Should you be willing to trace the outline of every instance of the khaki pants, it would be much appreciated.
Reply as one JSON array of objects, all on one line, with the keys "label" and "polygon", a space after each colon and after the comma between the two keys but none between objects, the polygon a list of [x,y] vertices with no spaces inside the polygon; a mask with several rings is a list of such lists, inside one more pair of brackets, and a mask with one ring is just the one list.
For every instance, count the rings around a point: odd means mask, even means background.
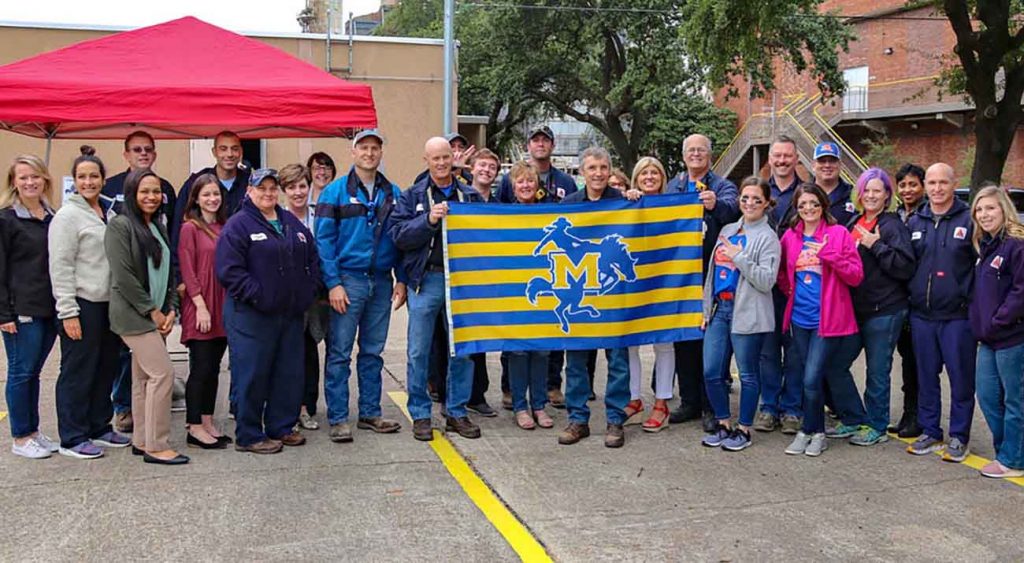
[{"label": "khaki pants", "polygon": [[139,335],[121,337],[132,352],[132,411],[134,424],[133,445],[150,453],[171,449],[169,443],[172,394],[174,370],[163,338],[156,330]]}]

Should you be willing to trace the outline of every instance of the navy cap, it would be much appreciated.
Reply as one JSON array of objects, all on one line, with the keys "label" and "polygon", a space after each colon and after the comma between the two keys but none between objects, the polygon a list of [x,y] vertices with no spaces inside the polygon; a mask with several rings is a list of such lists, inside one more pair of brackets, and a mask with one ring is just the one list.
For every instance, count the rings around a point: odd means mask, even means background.
[{"label": "navy cap", "polygon": [[824,142],[817,145],[814,151],[814,161],[826,156],[830,156],[839,159],[840,155],[839,147],[836,143],[828,142]]},{"label": "navy cap", "polygon": [[260,185],[264,179],[271,178],[277,183],[280,184],[277,170],[272,168],[259,168],[261,169],[256,169],[251,172],[249,180],[249,185],[254,187]]},{"label": "navy cap", "polygon": [[539,134],[542,134],[546,136],[551,140],[554,141],[555,139],[554,135],[551,129],[546,125],[536,127],[530,130],[528,140],[534,137]]},{"label": "navy cap", "polygon": [[376,138],[383,146],[385,140],[381,133],[376,129],[364,129],[355,135],[353,139],[353,146],[354,146],[364,139],[370,137]]},{"label": "navy cap", "polygon": [[447,134],[444,138],[450,143],[457,139],[461,140],[466,146],[470,145],[469,141],[466,137],[462,135],[457,132]]}]

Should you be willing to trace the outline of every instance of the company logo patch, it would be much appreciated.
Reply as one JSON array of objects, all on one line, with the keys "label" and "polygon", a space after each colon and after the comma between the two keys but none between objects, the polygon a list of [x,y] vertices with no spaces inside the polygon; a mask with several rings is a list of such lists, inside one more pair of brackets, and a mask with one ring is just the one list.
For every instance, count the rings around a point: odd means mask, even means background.
[{"label": "company logo patch", "polygon": [[845,206],[845,210],[850,213],[854,213],[855,211],[855,207],[853,203],[851,202],[846,202]]},{"label": "company logo patch", "polygon": [[990,266],[996,269],[1002,268],[1001,267],[1003,263],[1003,257],[998,255],[993,258],[993,259],[990,264]]},{"label": "company logo patch", "polygon": [[560,187],[556,189],[557,198],[562,199],[565,197],[565,189]]},{"label": "company logo patch", "polygon": [[[636,260],[631,254],[621,235],[613,234],[596,241],[578,238],[569,232],[572,224],[566,217],[560,217],[543,229],[545,234],[533,251],[534,256],[547,255],[550,265],[548,276],[531,278],[526,287],[526,296],[532,305],[537,305],[539,296],[553,295],[557,302],[553,310],[563,332],[569,335],[571,317],[584,313],[592,318],[600,318],[601,312],[591,305],[582,303],[586,297],[606,294],[614,289],[621,281],[632,282],[638,278],[635,269]],[[553,249],[545,250],[550,245],[554,245]]]},{"label": "company logo patch", "polygon": [[919,240],[923,237],[923,232],[921,231],[914,231],[911,235],[911,240]]},{"label": "company logo patch", "polygon": [[419,213],[424,211],[424,207],[422,203],[417,203],[416,207],[415,208],[415,212]]},{"label": "company logo patch", "polygon": [[953,235],[954,239],[963,240],[966,238],[967,230],[965,227],[956,227],[954,230]]},{"label": "company logo patch", "polygon": [[302,243],[306,243],[307,241],[305,234],[301,232],[297,232],[297,237]]}]

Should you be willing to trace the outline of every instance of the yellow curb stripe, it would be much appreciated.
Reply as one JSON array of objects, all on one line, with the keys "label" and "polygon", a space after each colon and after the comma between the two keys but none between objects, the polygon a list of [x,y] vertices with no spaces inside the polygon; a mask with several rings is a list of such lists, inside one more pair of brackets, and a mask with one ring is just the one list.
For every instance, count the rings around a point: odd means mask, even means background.
[{"label": "yellow curb stripe", "polygon": [[0,421],[4,420],[5,417],[6,419],[7,413],[6,411],[0,411]]},{"label": "yellow curb stripe", "polygon": [[[970,454],[961,464],[979,471],[986,465],[992,461],[974,454]],[[1019,478],[1006,478],[1002,480],[1024,487],[1024,477]],[[894,437],[898,440],[907,444],[913,444],[916,439],[908,438],[901,438],[893,434],[889,434],[890,437]],[[941,457],[945,450],[941,450],[933,453]]]},{"label": "yellow curb stripe", "polygon": [[[537,562],[548,562],[553,561],[544,548],[516,516],[511,512],[474,471],[443,434],[435,429],[434,440],[429,444],[452,476],[459,484],[470,499],[505,539],[522,561]],[[412,420],[406,406],[408,398],[406,392],[394,391],[387,394],[408,419]]]}]

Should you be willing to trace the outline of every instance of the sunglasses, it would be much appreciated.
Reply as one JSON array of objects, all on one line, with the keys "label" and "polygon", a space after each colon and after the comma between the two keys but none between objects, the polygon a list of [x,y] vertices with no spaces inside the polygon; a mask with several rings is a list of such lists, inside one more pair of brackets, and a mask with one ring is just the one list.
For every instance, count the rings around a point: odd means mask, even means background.
[{"label": "sunglasses", "polygon": [[130,151],[137,154],[148,154],[155,153],[155,147],[149,146],[135,146],[130,148]]}]

